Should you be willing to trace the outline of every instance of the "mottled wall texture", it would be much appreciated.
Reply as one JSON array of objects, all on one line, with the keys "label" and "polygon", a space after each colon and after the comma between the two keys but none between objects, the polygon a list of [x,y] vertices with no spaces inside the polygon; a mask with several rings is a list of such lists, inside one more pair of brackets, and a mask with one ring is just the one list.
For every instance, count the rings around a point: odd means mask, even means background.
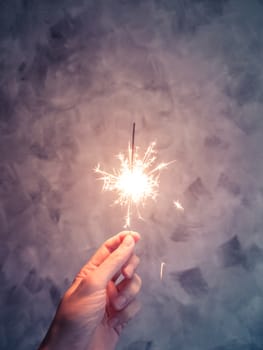
[{"label": "mottled wall texture", "polygon": [[[160,190],[156,202],[149,200],[141,211],[143,219],[132,217],[132,229],[140,232],[143,237],[137,249],[141,259],[139,271],[144,282],[141,297],[143,307],[138,317],[126,328],[118,350],[263,350],[263,67],[263,0],[0,0],[0,350],[34,350],[46,332],[60,298],[81,266],[104,239],[122,230],[125,209],[112,204],[116,198],[114,193],[102,193],[102,184],[93,172],[98,162],[108,170],[119,166],[116,154],[126,151],[131,132],[132,122],[136,121],[136,142],[142,154],[151,141],[156,141],[157,158],[161,161],[177,160],[160,175]],[[182,212],[175,209],[174,200],[179,200],[186,209]],[[160,262],[165,262],[162,281],[160,277]]]}]

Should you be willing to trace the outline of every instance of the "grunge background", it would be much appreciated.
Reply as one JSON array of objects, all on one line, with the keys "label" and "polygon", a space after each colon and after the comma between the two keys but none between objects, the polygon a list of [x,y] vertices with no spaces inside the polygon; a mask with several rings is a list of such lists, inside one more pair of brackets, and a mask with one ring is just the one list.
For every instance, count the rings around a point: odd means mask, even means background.
[{"label": "grunge background", "polygon": [[[107,171],[119,165],[115,155],[126,151],[133,121],[136,121],[136,142],[142,154],[152,140],[157,142],[158,161],[177,160],[160,176],[160,192],[156,202],[148,201],[142,211],[144,221],[133,216],[132,229],[141,232],[142,240],[137,248],[142,262],[139,271],[143,280],[142,311],[124,332],[119,350],[258,350],[263,348],[263,161],[262,157],[263,137],[263,0],[257,0],[45,0],[0,0],[0,308],[0,349],[36,350],[47,329],[60,298],[81,266],[104,239],[123,229],[124,209],[111,205],[115,198],[113,193],[101,193],[101,183],[92,169],[100,162]],[[172,203],[178,199],[186,209],[178,212]],[[159,276],[161,262],[165,262],[163,281]]]}]

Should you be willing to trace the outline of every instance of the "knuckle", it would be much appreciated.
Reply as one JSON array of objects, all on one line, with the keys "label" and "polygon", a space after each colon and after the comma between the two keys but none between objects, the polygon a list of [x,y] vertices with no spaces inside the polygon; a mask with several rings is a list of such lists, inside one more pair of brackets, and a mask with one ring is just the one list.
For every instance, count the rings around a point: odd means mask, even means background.
[{"label": "knuckle", "polygon": [[128,300],[130,301],[134,299],[139,292],[141,288],[142,282],[141,278],[137,275],[134,275],[134,276],[129,287],[124,291],[123,292]]},{"label": "knuckle", "polygon": [[84,283],[87,285],[93,285],[95,281],[94,276],[92,273],[89,273],[84,279]]},{"label": "knuckle", "polygon": [[142,281],[141,277],[137,274],[134,275],[134,276],[137,287],[138,285],[139,291],[142,285]]},{"label": "knuckle", "polygon": [[133,271],[133,269],[128,266],[127,266],[123,268],[122,272],[125,277],[130,278],[131,278]]},{"label": "knuckle", "polygon": [[123,270],[125,274],[127,277],[132,278],[133,275],[137,268],[139,264],[140,258],[134,255],[130,261],[124,266]]},{"label": "knuckle", "polygon": [[90,273],[86,275],[83,279],[81,283],[81,288],[85,288],[83,289],[88,290],[94,288],[97,284],[97,280],[96,276],[92,273]]}]

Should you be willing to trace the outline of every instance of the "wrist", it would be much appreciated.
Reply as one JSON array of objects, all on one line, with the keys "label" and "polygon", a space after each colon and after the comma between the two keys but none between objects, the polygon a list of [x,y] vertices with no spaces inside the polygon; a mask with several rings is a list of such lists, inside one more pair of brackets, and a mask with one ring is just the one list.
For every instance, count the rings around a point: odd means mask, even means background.
[{"label": "wrist", "polygon": [[60,350],[60,347],[58,347],[58,341],[55,339],[59,339],[58,338],[57,334],[59,333],[57,324],[56,323],[54,319],[51,325],[38,350]]},{"label": "wrist", "polygon": [[91,329],[83,331],[79,326],[79,325],[74,322],[65,319],[61,319],[56,315],[47,333],[38,350],[70,350],[72,349],[77,350],[81,350],[87,347],[91,338]]}]

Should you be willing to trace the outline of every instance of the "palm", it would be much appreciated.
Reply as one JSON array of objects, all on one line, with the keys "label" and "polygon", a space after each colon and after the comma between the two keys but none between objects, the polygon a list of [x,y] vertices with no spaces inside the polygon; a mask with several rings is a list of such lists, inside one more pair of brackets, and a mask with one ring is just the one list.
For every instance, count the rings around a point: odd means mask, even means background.
[{"label": "palm", "polygon": [[112,306],[110,301],[115,293],[117,292],[113,282],[111,281],[108,285],[107,291],[108,291],[106,299],[103,304],[104,304],[102,312],[103,316],[101,320],[99,320],[98,324],[91,338],[91,342],[87,350],[95,350],[99,349],[103,350],[105,349],[110,350],[114,350],[118,341],[119,337],[120,327],[118,328],[111,327],[109,324],[109,320],[113,317],[115,312]]}]

